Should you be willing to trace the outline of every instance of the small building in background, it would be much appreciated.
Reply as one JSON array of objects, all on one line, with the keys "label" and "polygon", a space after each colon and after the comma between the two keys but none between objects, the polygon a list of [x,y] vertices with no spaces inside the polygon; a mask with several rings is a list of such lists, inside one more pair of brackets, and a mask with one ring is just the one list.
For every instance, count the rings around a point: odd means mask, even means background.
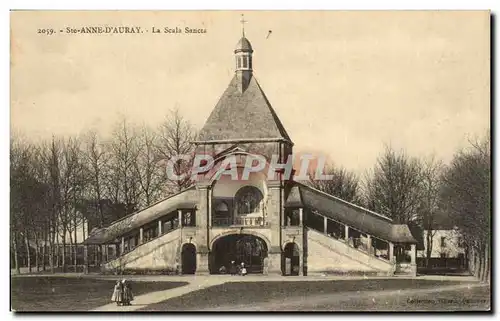
[{"label": "small building in background", "polygon": [[[467,248],[460,232],[449,220],[441,219],[434,224],[435,228],[431,230],[423,230],[423,239],[424,249],[417,251],[417,264],[420,270],[424,271],[429,270],[436,272],[442,272],[465,271],[468,269],[467,258]],[[429,260],[429,264],[427,264],[427,253],[429,246],[431,249]],[[431,234],[432,239],[432,243],[428,242],[428,235]]]}]

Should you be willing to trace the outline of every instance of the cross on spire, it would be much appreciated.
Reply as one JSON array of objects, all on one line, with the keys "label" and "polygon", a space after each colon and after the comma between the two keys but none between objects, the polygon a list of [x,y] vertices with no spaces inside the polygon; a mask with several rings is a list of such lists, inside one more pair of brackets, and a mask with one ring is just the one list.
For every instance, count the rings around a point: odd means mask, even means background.
[{"label": "cross on spire", "polygon": [[245,34],[244,24],[248,22],[248,20],[247,22],[244,18],[244,14],[241,14],[242,17],[240,21],[242,25],[242,33],[244,38]]}]

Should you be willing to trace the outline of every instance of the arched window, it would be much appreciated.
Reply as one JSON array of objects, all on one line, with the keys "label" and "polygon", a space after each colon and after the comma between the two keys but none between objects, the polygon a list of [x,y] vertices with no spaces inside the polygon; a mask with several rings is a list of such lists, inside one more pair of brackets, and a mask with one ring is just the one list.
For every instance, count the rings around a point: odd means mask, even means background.
[{"label": "arched window", "polygon": [[247,68],[247,60],[248,58],[247,57],[243,57],[243,68]]},{"label": "arched window", "polygon": [[246,214],[258,212],[260,209],[260,204],[263,198],[263,196],[259,189],[253,186],[244,186],[236,193],[235,200],[237,212],[239,214]]}]

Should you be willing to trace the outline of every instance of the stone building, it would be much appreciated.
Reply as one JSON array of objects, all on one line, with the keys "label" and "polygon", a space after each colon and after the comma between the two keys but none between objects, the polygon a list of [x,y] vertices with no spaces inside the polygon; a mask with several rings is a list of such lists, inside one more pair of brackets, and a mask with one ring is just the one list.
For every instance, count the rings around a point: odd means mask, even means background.
[{"label": "stone building", "polygon": [[[232,180],[227,176],[210,170],[200,175],[192,186],[149,207],[118,220],[107,227],[93,231],[84,243],[100,249],[103,271],[143,271],[176,272],[186,274],[217,274],[235,264],[245,263],[250,273],[300,275],[319,273],[357,273],[387,275],[416,273],[416,242],[407,225],[394,224],[391,219],[305,185],[284,176],[282,170],[269,178],[264,171],[252,173],[247,180]],[[270,163],[272,155],[277,155],[282,164],[293,151],[293,142],[254,76],[253,47],[244,34],[234,50],[236,65],[234,76],[203,127],[195,144],[197,152],[214,155],[214,163],[219,164],[229,157],[236,157],[239,175],[247,158],[255,154],[264,155]]]}]

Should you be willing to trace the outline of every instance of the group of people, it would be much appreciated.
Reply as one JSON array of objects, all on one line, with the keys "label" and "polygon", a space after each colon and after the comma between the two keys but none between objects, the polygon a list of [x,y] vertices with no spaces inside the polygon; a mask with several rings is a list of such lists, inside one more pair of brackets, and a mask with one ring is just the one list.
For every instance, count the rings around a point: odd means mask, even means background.
[{"label": "group of people", "polygon": [[124,279],[120,281],[119,281],[115,284],[113,293],[111,299],[114,303],[115,301],[118,306],[121,305],[125,306],[127,305],[131,305],[131,301],[133,300],[133,296],[132,289],[130,283]]},{"label": "group of people", "polygon": [[[236,275],[236,274],[244,276],[248,273],[246,266],[245,268],[245,263],[243,262],[239,265],[236,264],[235,261],[231,261],[229,272],[232,275]],[[225,266],[224,265],[219,269],[219,273],[221,274],[225,274],[228,272]]]}]

